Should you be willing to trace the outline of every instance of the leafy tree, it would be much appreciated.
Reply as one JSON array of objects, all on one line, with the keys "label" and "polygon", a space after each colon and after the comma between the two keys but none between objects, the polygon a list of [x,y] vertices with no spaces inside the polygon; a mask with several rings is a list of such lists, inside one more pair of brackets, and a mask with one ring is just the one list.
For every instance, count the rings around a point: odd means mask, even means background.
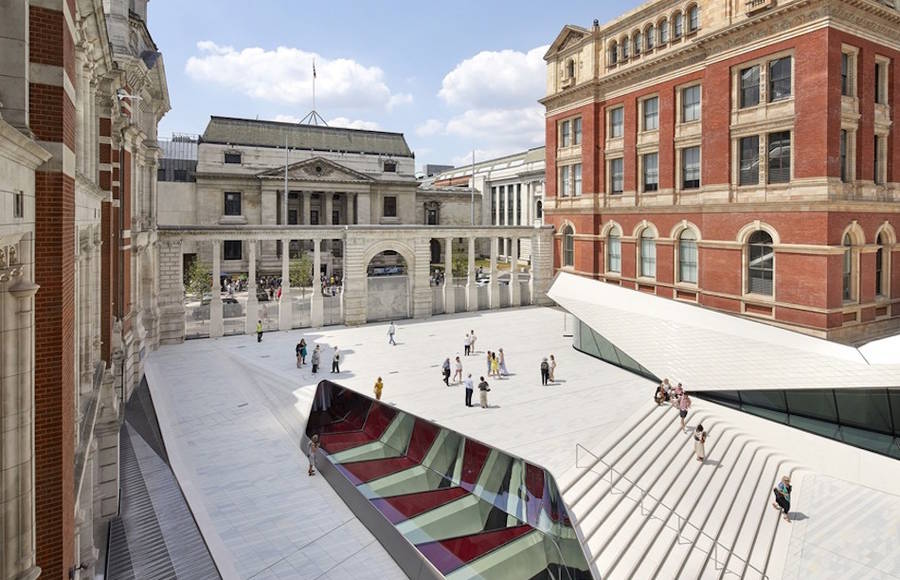
[{"label": "leafy tree", "polygon": [[312,277],[313,263],[308,253],[302,253],[300,259],[290,260],[289,270],[290,282],[292,287],[300,287],[304,288],[312,286]]},{"label": "leafy tree", "polygon": [[210,291],[212,287],[212,274],[208,266],[200,260],[194,260],[191,264],[188,271],[186,289],[188,293],[201,297],[205,293]]},{"label": "leafy tree", "polygon": [[467,256],[463,256],[454,256],[452,259],[452,273],[455,278],[467,277],[468,261]]}]

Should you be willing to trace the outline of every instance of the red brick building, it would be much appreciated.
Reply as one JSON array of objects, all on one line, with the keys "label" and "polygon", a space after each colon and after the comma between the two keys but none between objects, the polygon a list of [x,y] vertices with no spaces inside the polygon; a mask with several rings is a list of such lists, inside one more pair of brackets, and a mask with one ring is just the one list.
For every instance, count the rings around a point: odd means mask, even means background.
[{"label": "red brick building", "polygon": [[566,25],[547,53],[546,140],[546,219],[557,227],[556,267],[654,294],[749,316],[842,341],[857,341],[900,329],[900,145],[900,125],[895,120],[900,91],[900,12],[891,0],[773,0],[716,2],[659,0],[647,3],[608,24],[588,29]]}]

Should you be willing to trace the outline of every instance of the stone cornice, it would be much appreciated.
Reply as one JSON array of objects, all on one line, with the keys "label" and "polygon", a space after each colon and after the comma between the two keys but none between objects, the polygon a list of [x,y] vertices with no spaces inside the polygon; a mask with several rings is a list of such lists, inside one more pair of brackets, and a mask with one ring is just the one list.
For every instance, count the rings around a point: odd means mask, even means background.
[{"label": "stone cornice", "polygon": [[34,141],[23,134],[17,129],[0,118],[0,155],[14,162],[34,170],[51,158],[52,154],[41,147]]}]

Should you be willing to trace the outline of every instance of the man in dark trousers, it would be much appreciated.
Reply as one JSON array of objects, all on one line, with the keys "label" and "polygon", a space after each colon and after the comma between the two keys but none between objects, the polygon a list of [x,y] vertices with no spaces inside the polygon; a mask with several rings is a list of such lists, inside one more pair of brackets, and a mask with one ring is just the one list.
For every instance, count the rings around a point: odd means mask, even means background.
[{"label": "man in dark trousers", "polygon": [[261,320],[258,320],[257,327],[256,326],[257,339],[257,343],[261,342],[263,334],[263,326]]},{"label": "man in dark trousers", "polygon": [[334,352],[332,362],[332,368],[331,373],[340,373],[340,367],[339,369],[341,355],[339,350],[337,346],[334,346]]},{"label": "man in dark trousers", "polygon": [[465,391],[465,403],[467,407],[472,407],[472,398],[474,387],[474,383],[470,372],[467,377],[464,381]]}]

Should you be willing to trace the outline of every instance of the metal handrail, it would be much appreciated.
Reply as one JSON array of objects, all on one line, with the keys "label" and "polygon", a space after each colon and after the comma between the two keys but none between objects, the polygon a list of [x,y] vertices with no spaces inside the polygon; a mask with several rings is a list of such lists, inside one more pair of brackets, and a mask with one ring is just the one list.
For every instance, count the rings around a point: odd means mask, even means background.
[{"label": "metal handrail", "polygon": [[[579,448],[585,451],[600,463],[607,467],[611,491],[615,491],[616,486],[613,480],[613,474],[617,474],[640,492],[640,498],[638,502],[640,506],[642,516],[647,515],[643,500],[648,497],[677,518],[678,524],[676,531],[677,535],[676,541],[680,542],[683,536],[682,529],[687,525],[697,530],[698,534],[710,540],[714,547],[709,553],[714,553],[713,558],[717,570],[719,565],[718,550],[720,544],[727,554],[729,551],[727,547],[711,536],[682,516],[673,508],[664,503],[661,499],[655,497],[636,483],[617,470],[610,464],[581,444],[576,442],[576,468],[582,468],[578,463],[578,452]],[[749,567],[762,574],[764,579],[769,579],[768,575],[754,567],[750,562],[732,553],[738,560],[745,561]],[[600,475],[604,479],[606,474],[600,474],[590,466],[585,468]],[[628,498],[628,491],[619,491]]]}]

